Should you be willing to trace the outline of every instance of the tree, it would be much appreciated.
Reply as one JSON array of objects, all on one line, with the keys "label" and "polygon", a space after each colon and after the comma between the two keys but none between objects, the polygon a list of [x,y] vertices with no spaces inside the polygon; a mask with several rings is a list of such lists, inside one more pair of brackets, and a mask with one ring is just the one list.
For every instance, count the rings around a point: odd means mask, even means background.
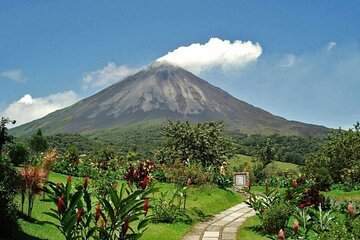
[{"label": "tree", "polygon": [[43,135],[41,129],[38,129],[36,134],[32,135],[29,142],[30,142],[30,145],[33,151],[37,153],[44,152],[47,148],[47,141]]},{"label": "tree", "polygon": [[12,141],[13,139],[14,138],[10,135],[8,135],[7,130],[8,130],[6,126],[6,125],[10,123],[15,124],[16,122],[15,120],[11,120],[8,118],[1,117],[0,130],[0,157],[2,154],[3,150],[3,146],[7,143]]},{"label": "tree", "polygon": [[15,143],[11,145],[10,145],[8,153],[10,159],[13,163],[17,165],[27,162],[28,159],[30,154],[30,150],[28,146],[23,142],[19,141]]},{"label": "tree", "polygon": [[319,169],[326,169],[335,183],[360,183],[360,125],[358,121],[354,126],[354,128],[347,131],[341,130],[334,130],[329,133],[320,150],[315,153],[308,156],[306,162],[305,171],[309,174],[316,176]]},{"label": "tree", "polygon": [[234,154],[235,149],[235,145],[230,137],[225,136],[224,131],[224,126],[223,122],[215,122],[211,121],[192,125],[188,122],[181,122],[179,121],[175,122],[169,121],[169,124],[165,128],[165,140],[162,147],[158,148],[156,152],[157,158],[162,162],[172,163],[177,159],[181,159],[181,161],[189,165],[193,161],[201,163],[203,167],[214,166],[221,166],[223,162]]}]

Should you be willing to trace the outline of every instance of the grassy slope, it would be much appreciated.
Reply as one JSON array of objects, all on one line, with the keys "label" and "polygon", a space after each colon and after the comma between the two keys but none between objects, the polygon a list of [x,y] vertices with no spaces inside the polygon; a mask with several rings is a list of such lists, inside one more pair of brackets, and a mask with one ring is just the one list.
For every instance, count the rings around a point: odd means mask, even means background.
[{"label": "grassy slope", "polygon": [[[249,156],[239,154],[237,155],[236,155],[228,161],[229,165],[229,169],[231,169],[234,167],[238,167],[239,165],[244,163],[247,162],[251,163],[253,160],[253,158]],[[296,170],[298,169],[298,165],[290,163],[284,162],[276,161],[270,164],[269,165],[269,166],[274,165],[276,169],[277,168],[281,170],[285,170],[287,169],[292,170]]]},{"label": "grassy slope", "polygon": [[[202,187],[190,187],[187,192],[187,209],[196,208],[201,211],[205,215],[213,215],[234,205],[244,200],[244,198],[238,194],[216,188]],[[56,221],[43,213],[46,212],[51,208],[56,208],[53,203],[41,200],[41,197],[38,197],[35,202],[33,212],[33,216],[36,222],[32,223],[20,219],[20,223],[22,230],[16,238],[19,239],[64,239],[58,230],[50,223]],[[177,223],[175,224],[151,224],[145,234],[141,239],[148,240],[152,239],[165,240],[179,240],[193,226],[182,223]],[[50,180],[54,182],[65,182],[67,176],[55,173],[51,173]],[[172,184],[166,184],[161,183],[157,184],[161,191],[165,191],[173,189]],[[81,183],[82,179],[73,178],[73,181]],[[18,202],[20,203],[20,198],[17,198]],[[220,201],[223,204],[219,204]]]}]

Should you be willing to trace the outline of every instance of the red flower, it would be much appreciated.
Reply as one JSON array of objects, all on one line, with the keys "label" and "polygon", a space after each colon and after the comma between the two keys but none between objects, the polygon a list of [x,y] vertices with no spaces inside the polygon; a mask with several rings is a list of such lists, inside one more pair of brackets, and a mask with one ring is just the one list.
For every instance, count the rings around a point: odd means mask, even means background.
[{"label": "red flower", "polygon": [[187,181],[187,186],[190,186],[192,181],[191,182],[191,178],[188,178]]},{"label": "red flower", "polygon": [[64,204],[65,206],[64,201],[64,195],[61,195],[61,197],[59,197],[57,205],[58,207],[58,212],[59,214],[63,213],[64,209]]},{"label": "red flower", "polygon": [[284,240],[285,238],[285,234],[283,230],[282,229],[280,230],[278,235],[281,240]]},{"label": "red flower", "polygon": [[89,179],[87,175],[86,177],[85,175],[84,180],[83,186],[86,191],[88,184],[88,179]]},{"label": "red flower", "polygon": [[101,211],[101,206],[100,202],[99,202],[96,208],[96,211],[94,217],[96,223],[99,219]]},{"label": "red flower", "polygon": [[67,181],[69,184],[72,180],[72,176],[70,174],[67,178]]},{"label": "red flower", "polygon": [[299,226],[299,222],[296,220],[295,219],[293,226],[295,234],[297,234]]},{"label": "red flower", "polygon": [[351,219],[353,220],[354,218],[354,208],[351,202],[349,202],[348,206],[348,210],[350,214]]},{"label": "red flower", "polygon": [[124,236],[126,235],[127,229],[128,231],[130,221],[130,217],[128,217],[125,221],[123,225],[122,226],[122,231],[121,235]]},{"label": "red flower", "polygon": [[293,188],[296,188],[297,186],[297,181],[295,180],[293,180],[292,185]]},{"label": "red flower", "polygon": [[81,221],[84,210],[81,208],[79,208],[77,212],[77,223],[79,223]]},{"label": "red flower", "polygon": [[148,211],[149,205],[149,198],[147,197],[145,201],[143,209],[144,211],[144,215],[146,216]]},{"label": "red flower", "polygon": [[293,193],[290,192],[289,194],[289,198],[292,199],[293,197]]},{"label": "red flower", "polygon": [[267,181],[265,187],[266,191],[270,190],[269,189],[269,183]]},{"label": "red flower", "polygon": [[100,224],[100,228],[103,229],[104,229],[105,225],[105,224],[104,220],[101,220]]},{"label": "red flower", "polygon": [[141,188],[144,189],[146,188],[148,180],[146,176],[141,183]]},{"label": "red flower", "polygon": [[60,182],[57,182],[56,184],[56,188],[60,188],[60,184],[61,186]]}]

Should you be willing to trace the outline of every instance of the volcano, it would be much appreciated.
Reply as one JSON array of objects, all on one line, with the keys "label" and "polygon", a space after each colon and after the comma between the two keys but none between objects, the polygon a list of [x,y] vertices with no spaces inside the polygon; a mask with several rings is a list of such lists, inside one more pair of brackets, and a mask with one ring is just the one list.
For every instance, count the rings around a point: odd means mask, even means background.
[{"label": "volcano", "polygon": [[47,134],[71,132],[86,132],[109,128],[117,126],[128,125],[142,121],[157,120],[187,120],[191,122],[199,122],[212,120],[225,122],[230,130],[245,133],[273,134],[277,133],[283,135],[322,135],[328,131],[326,127],[287,120],[237,99],[221,89],[210,84],[204,80],[181,68],[164,62],[156,62],[145,69],[87,98],[80,101],[69,107],[53,112],[42,118],[12,129],[12,133],[24,135],[32,134],[36,129],[40,128]]}]

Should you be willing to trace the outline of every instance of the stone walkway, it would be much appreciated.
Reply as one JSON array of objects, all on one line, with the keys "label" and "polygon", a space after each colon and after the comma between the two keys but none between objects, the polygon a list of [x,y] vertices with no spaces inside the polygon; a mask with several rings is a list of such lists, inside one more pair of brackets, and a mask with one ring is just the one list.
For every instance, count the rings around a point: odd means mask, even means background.
[{"label": "stone walkway", "polygon": [[241,203],[218,214],[213,217],[207,221],[196,224],[192,230],[182,239],[185,240],[235,240],[238,227],[244,222],[246,218],[255,215],[255,211],[253,211],[246,203]]}]

